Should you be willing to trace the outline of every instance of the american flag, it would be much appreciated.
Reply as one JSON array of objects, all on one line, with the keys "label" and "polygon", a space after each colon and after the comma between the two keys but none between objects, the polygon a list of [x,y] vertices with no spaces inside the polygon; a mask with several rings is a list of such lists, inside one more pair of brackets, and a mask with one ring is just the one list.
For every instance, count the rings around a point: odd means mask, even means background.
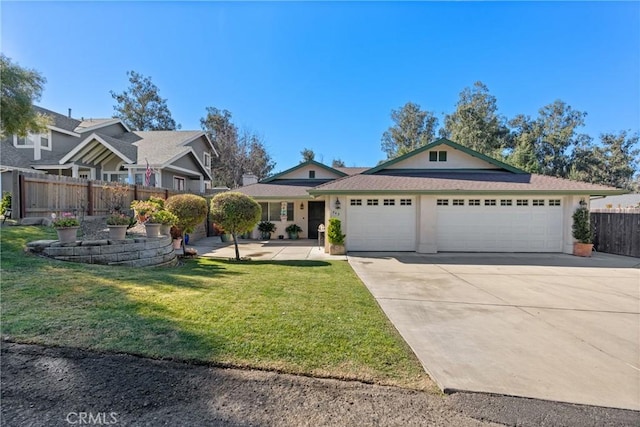
[{"label": "american flag", "polygon": [[148,162],[149,161],[146,161],[146,165],[145,182],[145,186],[149,186],[151,185],[151,181],[152,171]]}]

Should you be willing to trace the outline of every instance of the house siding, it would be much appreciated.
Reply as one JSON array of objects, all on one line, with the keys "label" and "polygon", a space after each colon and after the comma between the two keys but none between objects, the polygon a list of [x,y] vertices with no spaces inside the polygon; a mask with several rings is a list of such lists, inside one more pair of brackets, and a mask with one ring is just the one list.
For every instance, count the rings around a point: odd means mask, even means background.
[{"label": "house siding", "polygon": [[337,174],[318,166],[314,165],[307,165],[302,167],[284,175],[278,177],[278,179],[309,179],[309,171],[315,171],[315,179],[336,179],[341,177]]},{"label": "house siding", "polygon": [[[417,154],[406,159],[388,166],[387,169],[497,169],[497,167],[481,159],[477,158],[451,147],[444,145],[436,147],[432,150],[428,150]],[[447,154],[447,161],[429,161],[429,155],[430,151],[440,152],[444,150]]]}]

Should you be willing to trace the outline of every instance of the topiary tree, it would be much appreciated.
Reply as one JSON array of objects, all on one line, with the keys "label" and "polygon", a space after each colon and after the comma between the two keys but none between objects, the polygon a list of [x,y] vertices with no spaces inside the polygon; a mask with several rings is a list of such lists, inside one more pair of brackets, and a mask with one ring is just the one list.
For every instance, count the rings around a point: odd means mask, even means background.
[{"label": "topiary tree", "polygon": [[327,232],[327,237],[330,244],[337,245],[344,245],[346,235],[342,234],[341,227],[341,221],[336,218],[329,218],[329,224]]},{"label": "topiary tree", "polygon": [[174,214],[177,218],[175,226],[180,229],[184,245],[184,234],[191,232],[200,223],[206,219],[207,215],[207,202],[203,197],[192,194],[180,194],[169,197],[165,202],[165,209]]},{"label": "topiary tree", "polygon": [[585,201],[581,199],[580,205],[574,212],[572,217],[573,219],[572,231],[573,237],[581,243],[590,244],[593,240],[593,232],[590,225],[590,214]]},{"label": "topiary tree", "polygon": [[212,198],[210,208],[212,220],[233,236],[235,248],[236,260],[240,260],[239,250],[237,240],[237,236],[251,230],[260,221],[262,211],[260,205],[250,197],[238,192],[226,192],[218,194]]}]

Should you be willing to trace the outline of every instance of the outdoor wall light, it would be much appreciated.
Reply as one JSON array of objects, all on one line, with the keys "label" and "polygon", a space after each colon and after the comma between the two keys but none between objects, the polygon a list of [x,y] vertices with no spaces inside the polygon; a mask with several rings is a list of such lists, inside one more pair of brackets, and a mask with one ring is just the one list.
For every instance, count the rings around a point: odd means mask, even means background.
[{"label": "outdoor wall light", "polygon": [[339,210],[341,205],[341,204],[338,198],[336,198],[336,200],[334,204],[336,210]]},{"label": "outdoor wall light", "polygon": [[304,210],[304,204],[302,201],[300,205],[300,210]]}]

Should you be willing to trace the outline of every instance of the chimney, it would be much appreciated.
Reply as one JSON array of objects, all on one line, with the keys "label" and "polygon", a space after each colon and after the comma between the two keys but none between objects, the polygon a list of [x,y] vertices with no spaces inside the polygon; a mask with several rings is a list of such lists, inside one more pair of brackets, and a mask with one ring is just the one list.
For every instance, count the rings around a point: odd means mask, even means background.
[{"label": "chimney", "polygon": [[70,107],[68,110],[68,118],[71,118],[72,110]]},{"label": "chimney", "polygon": [[242,185],[245,186],[258,183],[258,178],[255,174],[251,173],[244,173],[242,177]]}]

